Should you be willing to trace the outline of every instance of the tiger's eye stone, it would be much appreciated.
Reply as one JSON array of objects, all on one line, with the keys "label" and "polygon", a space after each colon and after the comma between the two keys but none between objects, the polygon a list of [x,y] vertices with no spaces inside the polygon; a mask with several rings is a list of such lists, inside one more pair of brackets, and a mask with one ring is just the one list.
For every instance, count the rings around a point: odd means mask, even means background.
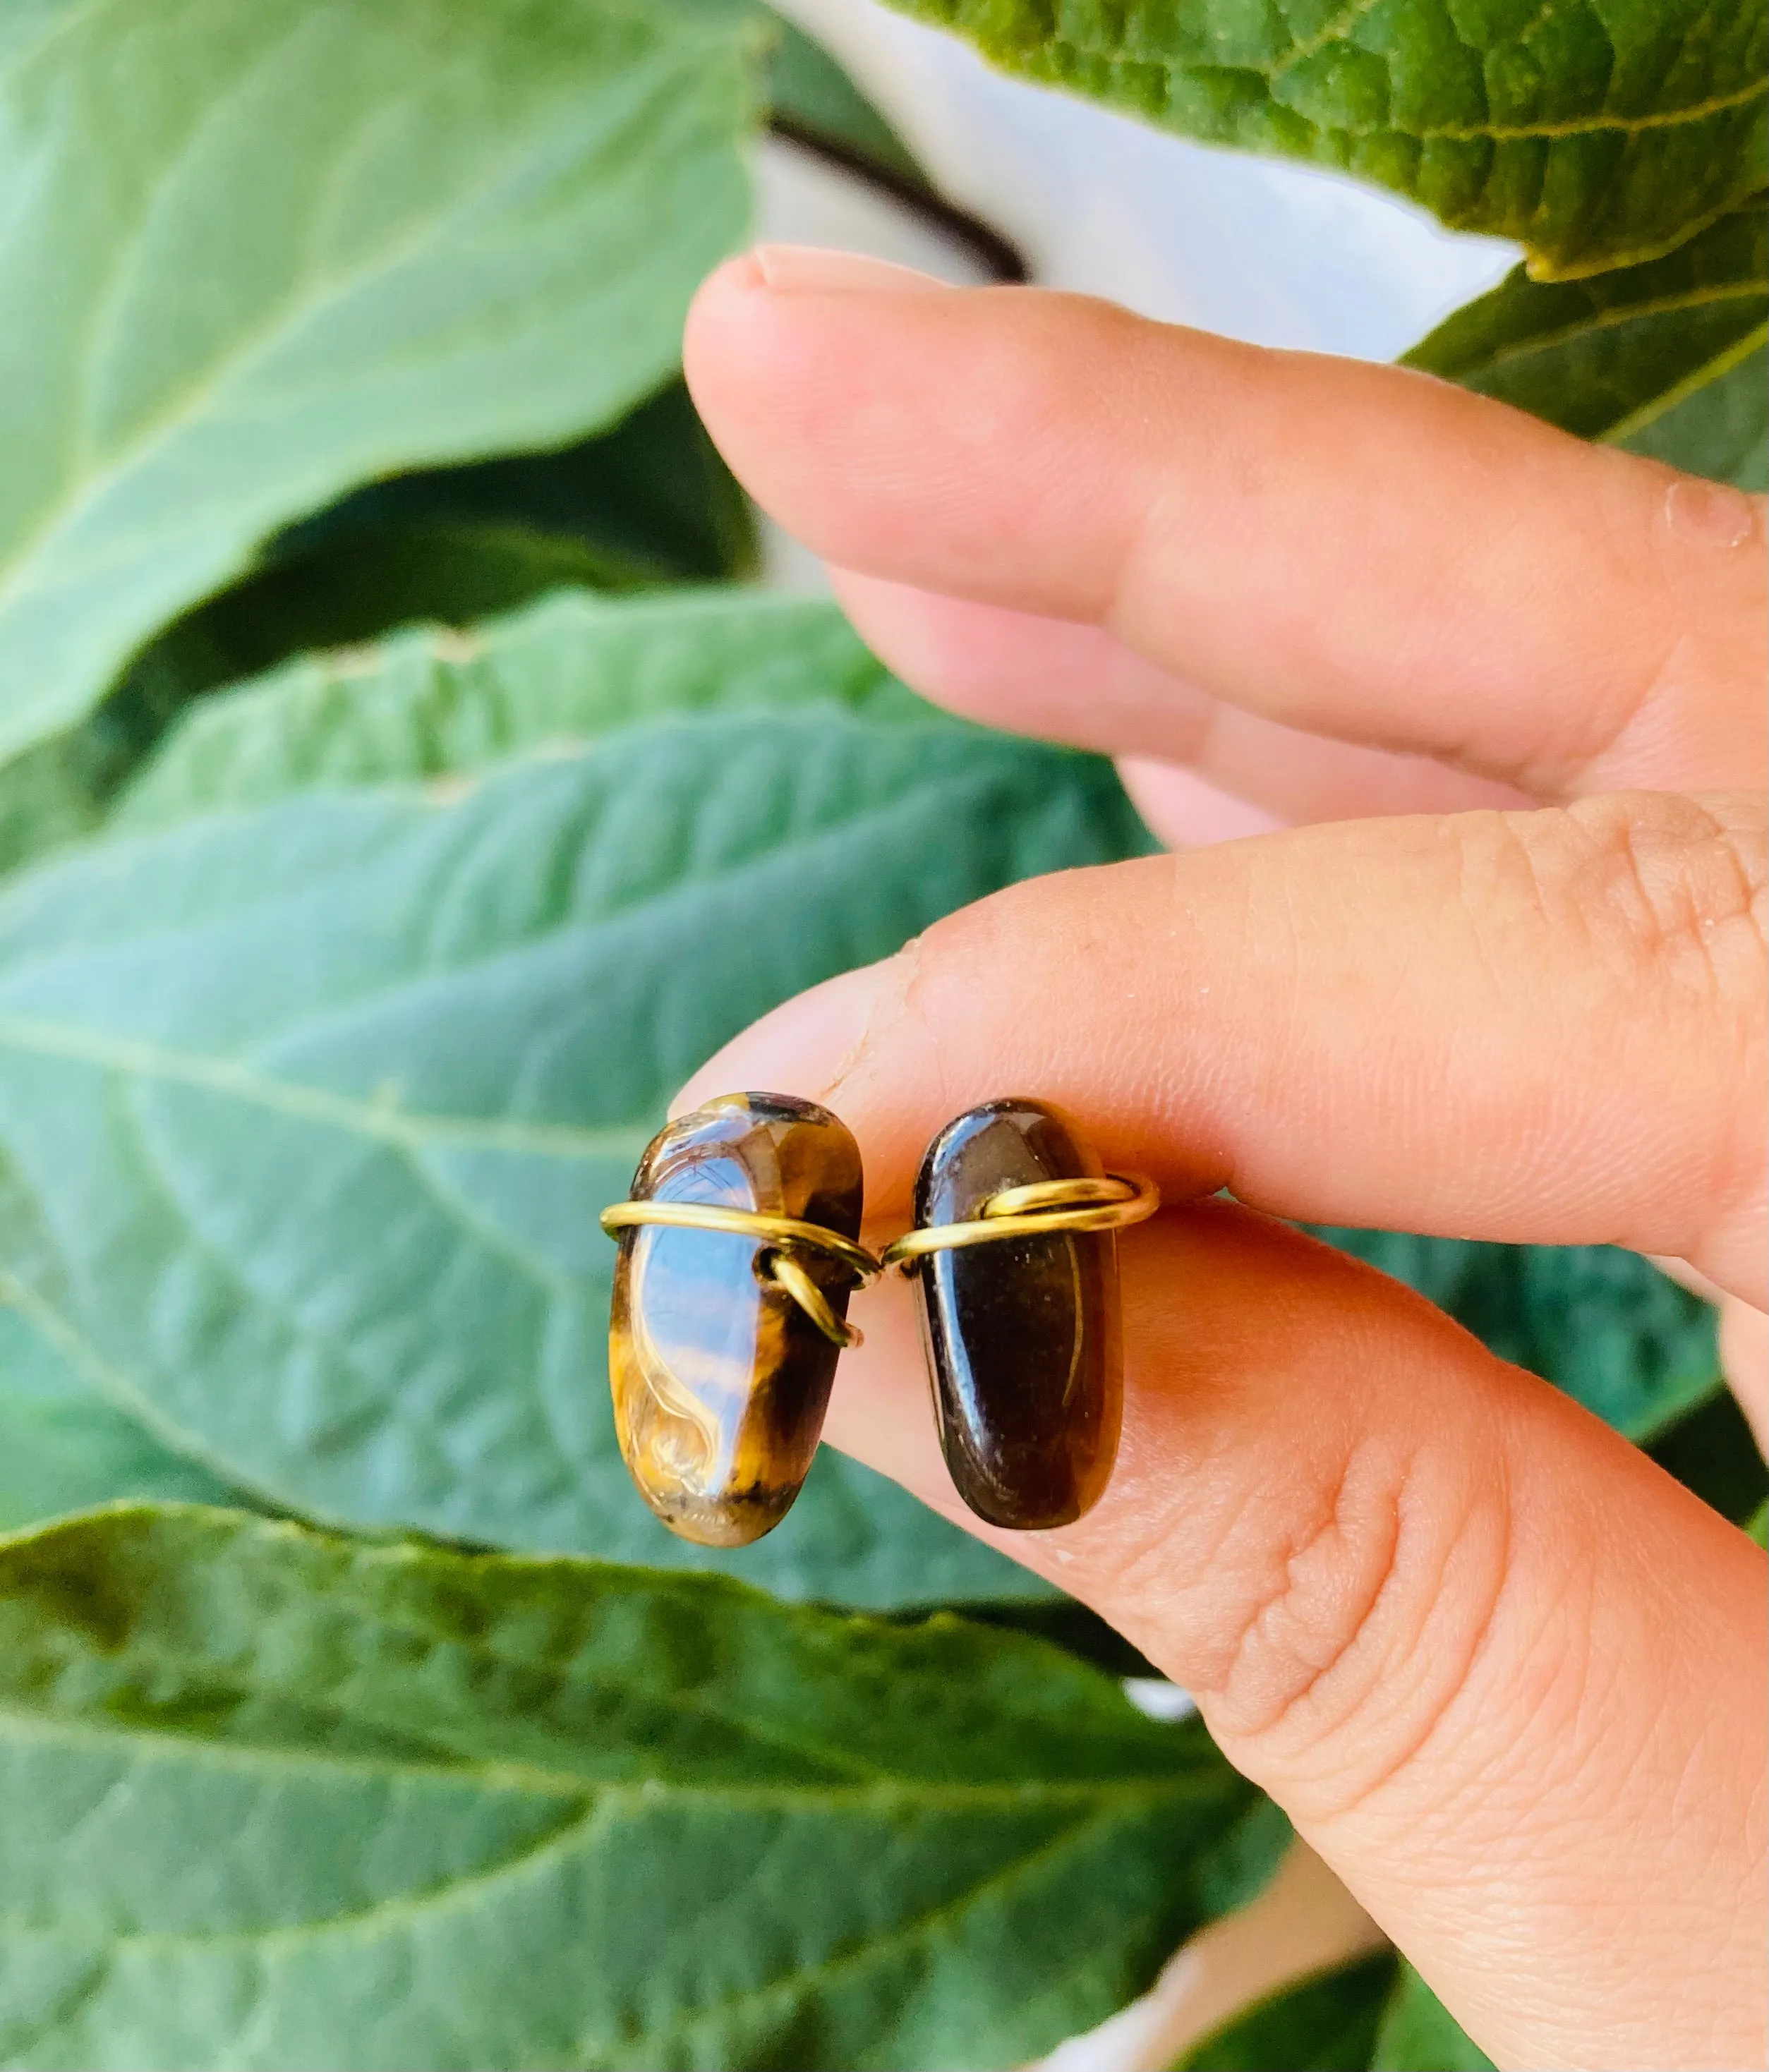
[{"label": "tiger's eye stone", "polygon": [[[813,1462],[839,1352],[785,1292],[758,1276],[767,1247],[741,1235],[645,1225],[621,1231],[611,1311],[610,1369],[617,1436],[630,1474],[654,1513],[680,1536],[707,1545],[745,1545],[770,1531],[789,1510]],[[813,1103],[751,1092],[722,1097],[671,1123],[648,1146],[634,1178],[632,1198],[711,1204],[793,1217],[857,1238],[863,1207],[861,1158],[852,1134],[836,1116]],[[841,1266],[825,1256],[801,1249],[793,1255],[844,1317],[851,1283]]]},{"label": "tiger's eye stone", "polygon": [[[1110,1232],[1034,1235],[936,1252],[921,1259],[916,1276],[944,1455],[961,1496],[976,1514],[998,1526],[1025,1530],[1055,1527],[1081,1517],[1104,1492],[1115,1457],[1121,1417],[1122,1369],[1115,1234]],[[924,1226],[977,1220],[989,1197],[1008,1188],[1057,1178],[1099,1176],[1101,1168],[1052,1109],[1031,1100],[1004,1100],[974,1108],[947,1124],[930,1145],[917,1180],[916,1220]]]}]

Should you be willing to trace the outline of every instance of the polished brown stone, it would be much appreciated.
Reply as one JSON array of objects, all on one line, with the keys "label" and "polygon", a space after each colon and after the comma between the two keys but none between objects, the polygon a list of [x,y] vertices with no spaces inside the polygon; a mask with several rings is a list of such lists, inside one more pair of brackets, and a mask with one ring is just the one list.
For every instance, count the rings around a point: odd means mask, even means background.
[{"label": "polished brown stone", "polygon": [[[645,1225],[621,1231],[612,1306],[610,1370],[617,1434],[628,1468],[650,1507],[675,1533],[700,1544],[733,1547],[755,1540],[780,1522],[797,1495],[817,1449],[838,1352],[792,1298],[756,1272],[767,1247],[744,1235]],[[813,1103],[751,1092],[722,1097],[665,1126],[647,1149],[633,1180],[632,1198],[704,1202],[787,1216],[858,1237],[863,1200],[861,1159],[852,1135],[836,1116]],[[851,1282],[841,1268],[822,1255],[804,1250],[794,1255],[843,1317]]]},{"label": "polished brown stone", "polygon": [[[1122,1367],[1115,1235],[1110,1232],[1032,1235],[932,1252],[920,1260],[916,1275],[943,1452],[959,1493],[973,1511],[994,1524],[1021,1530],[1058,1527],[1082,1516],[1104,1492],[1115,1457],[1121,1416]],[[977,1220],[991,1194],[1037,1181],[1099,1175],[1101,1168],[1052,1109],[1031,1100],[1004,1100],[973,1109],[947,1124],[930,1145],[916,1182],[916,1222],[930,1226]]]}]

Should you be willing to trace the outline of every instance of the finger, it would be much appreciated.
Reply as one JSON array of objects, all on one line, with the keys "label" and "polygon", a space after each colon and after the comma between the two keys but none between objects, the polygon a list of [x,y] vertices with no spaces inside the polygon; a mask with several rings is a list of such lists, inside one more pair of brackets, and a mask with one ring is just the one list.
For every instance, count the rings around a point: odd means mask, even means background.
[{"label": "finger", "polygon": [[1261,349],[1148,322],[1102,303],[1034,290],[869,287],[851,259],[831,290],[818,255],[775,249],[730,263],[703,286],[689,319],[685,363],[697,405],[740,479],[785,527],[839,565],[925,589],[1097,626],[1205,693],[1289,726],[1405,753],[1425,753],[1545,796],[1633,786],[1690,788],[1755,782],[1762,757],[1757,697],[1765,586],[1759,508],[1741,494],[1574,440],[1507,407],[1407,372]]},{"label": "finger", "polygon": [[1755,1436],[1759,1449],[1769,1453],[1769,1315],[1760,1307],[1727,1295],[1720,1302],[1718,1354],[1724,1374]]},{"label": "finger", "polygon": [[1121,782],[1142,820],[1161,844],[1170,849],[1187,849],[1218,841],[1277,831],[1284,823],[1271,813],[1214,786],[1193,771],[1178,766],[1121,757],[1117,765]]},{"label": "finger", "polygon": [[843,608],[873,651],[922,695],[979,722],[1129,758],[1142,777],[1132,790],[1158,834],[1179,845],[1191,845],[1190,799],[1156,774],[1166,766],[1191,769],[1212,787],[1258,808],[1263,816],[1234,827],[1236,833],[1319,820],[1521,805],[1521,792],[1420,755],[1402,755],[1302,732],[1212,697],[1137,654],[1098,627],[1043,618],[832,569]]},{"label": "finger", "polygon": [[[985,1528],[959,1506],[937,1454],[909,1288],[890,1281],[855,1301],[867,1346],[844,1362],[829,1433],[982,1537],[1088,1602],[1190,1691],[1230,1760],[1265,1787],[1500,2062],[1531,2066],[1709,2067],[1762,2063],[1764,1558],[1746,1539],[1568,1399],[1500,1363],[1406,1289],[1283,1228],[1231,1206],[1211,1202],[1165,1215],[1121,1241],[1127,1363],[1125,1431],[1114,1479],[1093,1513],[1059,1531],[1014,1534]],[[866,1168],[904,1171],[900,1135],[862,1120]]]},{"label": "finger", "polygon": [[1761,805],[1641,795],[1532,812],[1341,823],[1026,882],[947,919],[898,958],[837,980],[775,1012],[703,1068],[684,1098],[746,1085],[817,1095],[891,1154],[868,1167],[869,1198],[895,1212],[907,1198],[882,1193],[949,1116],[982,1100],[1033,1091],[1085,1117],[1107,1161],[1150,1166],[1172,1192],[1221,1188],[1283,1216],[1516,1241],[1619,1244],[1686,1258],[1729,1291],[1763,1303],[1764,845]]},{"label": "finger", "polygon": [[1756,1439],[1759,1451],[1769,1454],[1769,1316],[1760,1308],[1728,1295],[1682,1260],[1660,1256],[1653,1262],[1674,1280],[1716,1307],[1718,1313],[1717,1348],[1722,1371]]}]

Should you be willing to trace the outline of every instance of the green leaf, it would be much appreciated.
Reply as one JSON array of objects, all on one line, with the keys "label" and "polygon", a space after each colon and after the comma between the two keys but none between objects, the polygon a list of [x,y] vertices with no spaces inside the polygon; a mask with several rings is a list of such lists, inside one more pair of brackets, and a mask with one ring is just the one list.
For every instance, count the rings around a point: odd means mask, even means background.
[{"label": "green leaf", "polygon": [[10,1290],[0,1281],[0,1531],[11,1531],[69,1511],[119,1498],[167,1498],[215,1503],[237,1503],[237,1493],[218,1477],[157,1441],[135,1417],[109,1404],[30,1327],[19,1311],[3,1305]]},{"label": "green leaf", "polygon": [[1512,236],[1524,245],[1537,278],[1571,277],[1630,264],[1664,253],[1763,187],[1769,165],[1764,121],[1765,51],[1763,0],[1580,0],[1546,9],[1532,0],[1452,9],[1445,0],[893,0],[904,11],[961,32],[1008,72],[1076,91],[1202,141],[1294,158],[1356,174],[1421,202],[1454,228]]},{"label": "green leaf", "polygon": [[1663,259],[1575,282],[1533,283],[1520,268],[1494,290],[1457,312],[1406,356],[1406,363],[1519,406],[1583,438],[1605,441],[1753,491],[1769,487],[1769,216],[1759,196]]},{"label": "green leaf", "polygon": [[939,1618],[916,1628],[785,1607],[724,1580],[356,1544],[222,1513],[175,1509],[95,1515],[0,1547],[0,2057],[52,2072],[334,2066],[416,2072],[512,2065],[621,2068],[954,2067],[1024,2062],[1140,1990],[1178,1941],[1240,1893],[1245,1868],[1228,1873],[1258,1803],[1193,1722],[1162,1727],[1139,1716],[1110,1679],[1043,1644]]},{"label": "green leaf", "polygon": [[187,703],[202,692],[261,672],[301,652],[364,642],[419,619],[461,627],[565,585],[609,589],[744,573],[755,559],[754,525],[747,500],[715,451],[677,379],[609,432],[567,450],[409,473],[359,491],[273,541],[254,570],[172,623],[141,653],[102,704],[80,724],[0,764],[0,873],[46,854],[96,828],[112,798]]},{"label": "green leaf", "polygon": [[308,788],[463,777],[525,753],[606,738],[627,727],[743,713],[764,722],[767,713],[833,708],[883,724],[950,726],[873,659],[830,603],[742,590],[710,590],[611,599],[581,594],[559,596],[482,629],[410,631],[358,652],[317,655],[194,708],[117,798],[113,818],[123,826],[158,824],[195,812],[263,804]]},{"label": "green leaf", "polygon": [[1022,876],[1137,851],[1146,841],[1107,763],[959,725],[920,705],[867,658],[831,605],[714,595],[611,601],[563,595],[462,646],[405,635],[348,683],[319,662],[196,707],[124,797],[111,833],[0,890],[0,1263],[184,1447],[276,1507],[363,1527],[414,1527],[450,1539],[734,1568],[784,1593],[886,1604],[1042,1593],[1045,1587],[857,1466],[827,1458],[785,1527],[750,1551],[718,1558],[669,1537],[631,1492],[612,1441],[603,1362],[611,1252],[595,1216],[620,1195],[671,1092],[722,1040],[805,984],[891,951],[942,913]]},{"label": "green leaf", "polygon": [[1171,2072],[1368,2072],[1383,2010],[1396,1981],[1398,1962],[1391,1951],[1384,1950],[1350,1964],[1306,1976],[1257,2002],[1200,2040],[1176,2061]]},{"label": "green leaf", "polygon": [[1648,1449],[1656,1461],[1709,1504],[1734,1523],[1745,1525],[1769,1498],[1769,1469],[1730,1388],[1718,1379],[1707,1396],[1656,1437]]},{"label": "green leaf", "polygon": [[1461,2029],[1415,1970],[1386,1949],[1327,1971],[1311,1975],[1256,2003],[1194,2045],[1172,2068],[1172,2072],[1493,2072],[1492,2063]]},{"label": "green leaf", "polygon": [[748,200],[738,146],[753,121],[750,18],[617,0],[389,0],[368,9],[335,0],[38,0],[0,27],[0,188],[11,198],[0,244],[0,297],[10,311],[0,388],[0,756],[76,722],[146,635],[247,565],[257,541],[359,481],[405,467],[575,438],[619,417],[669,373],[693,284],[743,234]]},{"label": "green leaf", "polygon": [[1766,1501],[1745,1524],[1744,1530],[1760,1547],[1769,1547],[1769,1499]]},{"label": "green leaf", "polygon": [[[0,765],[0,873],[43,857],[97,828],[117,795],[186,705],[207,690],[267,671],[292,655],[356,646],[411,622],[471,623],[562,587],[631,588],[642,578],[631,565],[616,563],[574,539],[485,523],[391,524],[290,552],[178,622],[150,646],[104,704],[79,726]],[[348,654],[322,663],[325,671],[346,678],[360,663]]]},{"label": "green leaf", "polygon": [[1375,2049],[1370,2061],[1371,2072],[1495,2072],[1494,2062],[1468,2037],[1417,1972],[1405,1962],[1380,2025]]},{"label": "green leaf", "polygon": [[1631,1439],[1648,1442],[1711,1392],[1718,1371],[1713,1311],[1636,1254],[1608,1247],[1527,1247],[1324,1227],[1315,1234],[1413,1286],[1483,1339],[1496,1354],[1552,1381]]}]

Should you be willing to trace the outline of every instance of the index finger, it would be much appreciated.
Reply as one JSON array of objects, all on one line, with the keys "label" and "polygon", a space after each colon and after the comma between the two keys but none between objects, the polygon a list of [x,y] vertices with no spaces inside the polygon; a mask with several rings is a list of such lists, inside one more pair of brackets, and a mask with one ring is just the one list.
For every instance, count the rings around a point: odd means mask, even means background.
[{"label": "index finger", "polygon": [[1294,727],[1444,760],[1549,797],[1609,788],[1720,788],[1756,781],[1762,758],[1758,696],[1765,582],[1759,507],[1743,495],[1570,438],[1514,410],[1415,373],[1255,348],[1142,319],[1103,303],[1037,290],[956,290],[843,257],[830,287],[829,258],[776,249],[730,263],[704,286],[689,319],[685,365],[697,405],[738,475],[785,527],[841,566],[924,589],[1099,626],[1207,693]]},{"label": "index finger", "polygon": [[1033,1093],[1072,1112],[1110,1166],[1153,1171],[1171,1196],[1228,1188],[1253,1207],[1306,1220],[1538,1244],[1612,1243],[1686,1259],[1730,1292],[1763,1304],[1765,1204],[1760,1128],[1764,1076],[1763,816],[1749,801],[1632,796],[1533,812],[1413,816],[1289,830],[1195,852],[1031,880],[951,916],[888,963],[836,979],[766,1017],[702,1069],[681,1100],[755,1085],[818,1098],[837,1109],[862,1144],[872,1213],[901,1213],[924,1144],[949,1117],[985,1099]]}]

